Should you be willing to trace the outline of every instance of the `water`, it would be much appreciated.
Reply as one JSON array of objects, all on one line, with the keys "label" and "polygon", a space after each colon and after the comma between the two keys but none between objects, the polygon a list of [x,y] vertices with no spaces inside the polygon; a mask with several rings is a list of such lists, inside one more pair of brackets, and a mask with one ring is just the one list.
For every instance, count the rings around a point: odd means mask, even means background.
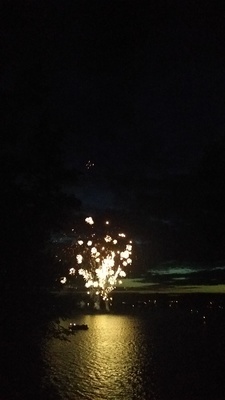
[{"label": "water", "polygon": [[[153,340],[151,330],[147,333],[143,325],[144,321],[134,316],[114,315],[106,315],[92,315],[79,317],[75,318],[78,323],[84,323],[89,325],[89,331],[79,331],[70,337],[71,342],[64,342],[53,340],[48,346],[46,354],[50,368],[50,375],[52,380],[58,383],[59,390],[63,399],[110,400],[115,399],[120,400],[141,399],[152,399],[156,398],[155,387],[153,353]],[[145,394],[145,388],[149,390]]]},{"label": "water", "polygon": [[69,322],[75,322],[89,325],[89,331],[78,331],[70,337],[70,342],[53,339],[46,344],[44,356],[46,361],[46,377],[57,389],[60,398],[64,400],[164,400],[198,400],[202,399],[221,400],[225,398],[225,385],[223,376],[225,355],[224,322],[219,321],[218,314],[215,319],[212,314],[205,319],[200,315],[193,316],[191,313],[177,310],[172,312],[168,309],[148,313],[87,315],[78,315],[73,319],[62,322],[66,328]]}]

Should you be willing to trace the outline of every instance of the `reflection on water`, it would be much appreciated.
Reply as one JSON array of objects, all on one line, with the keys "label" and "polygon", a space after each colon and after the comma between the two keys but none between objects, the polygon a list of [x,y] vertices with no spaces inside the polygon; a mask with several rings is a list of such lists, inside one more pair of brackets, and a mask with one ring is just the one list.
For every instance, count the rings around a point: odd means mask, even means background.
[{"label": "reflection on water", "polygon": [[[202,298],[190,307],[189,301],[182,303],[173,300],[167,304],[143,311],[139,309],[133,314],[80,315],[74,320],[78,323],[89,324],[89,330],[75,332],[70,342],[66,342],[53,339],[47,343],[45,357],[47,364],[46,379],[59,391],[60,399],[67,400],[180,400],[224,400],[225,396],[224,364],[225,354],[225,307],[219,303],[212,301],[204,303]],[[66,321],[63,326],[67,327],[70,321]]]},{"label": "reflection on water", "polygon": [[[146,334],[146,329],[143,328],[143,322],[139,318],[134,316],[114,315],[85,315],[76,319],[76,323],[84,323],[89,325],[89,331],[79,331],[71,336],[71,341],[67,342],[56,340],[51,341],[47,346],[46,355],[49,371],[48,373],[53,383],[57,386],[62,399],[108,400],[113,399],[117,400],[121,399],[125,400],[138,399],[157,399],[154,375],[154,370],[152,336],[151,329]],[[69,321],[67,321],[61,324],[67,327]]]}]

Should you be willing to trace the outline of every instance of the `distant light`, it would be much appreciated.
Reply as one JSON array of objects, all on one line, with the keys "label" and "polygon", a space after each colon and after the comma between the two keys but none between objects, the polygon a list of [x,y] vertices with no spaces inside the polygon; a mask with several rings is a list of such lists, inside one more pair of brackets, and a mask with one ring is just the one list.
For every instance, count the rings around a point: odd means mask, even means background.
[{"label": "distant light", "polygon": [[92,167],[94,167],[94,163],[89,160],[88,160],[86,164],[87,165],[85,165],[88,170]]}]

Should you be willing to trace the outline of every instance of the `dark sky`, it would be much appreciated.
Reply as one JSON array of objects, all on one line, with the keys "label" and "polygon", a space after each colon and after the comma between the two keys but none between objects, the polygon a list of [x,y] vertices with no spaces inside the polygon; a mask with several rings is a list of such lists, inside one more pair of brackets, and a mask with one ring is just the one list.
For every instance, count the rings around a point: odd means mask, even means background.
[{"label": "dark sky", "polygon": [[224,68],[224,16],[225,6],[220,9],[211,2],[184,1],[180,2],[154,1],[59,1],[2,1],[1,23],[3,36],[3,59],[1,86],[4,90],[13,90],[18,83],[25,86],[35,83],[37,92],[42,85],[46,91],[42,99],[43,103],[31,110],[30,117],[34,117],[46,106],[55,118],[61,118],[67,126],[68,144],[68,158],[71,163],[84,163],[91,158],[97,168],[117,170],[144,169],[151,173],[186,171],[199,159],[205,145],[224,133],[224,91],[225,87]]},{"label": "dark sky", "polygon": [[69,126],[71,143],[70,158],[73,163],[77,157],[77,146],[79,146],[81,160],[92,159],[97,167],[118,171],[118,167],[125,171],[137,168],[152,173],[185,171],[197,161],[205,145],[222,134],[224,129],[224,23],[222,10],[216,10],[204,3],[188,2],[178,6],[165,2],[113,2],[78,3],[69,17],[69,7],[58,6],[62,13],[58,19],[64,27],[62,32],[55,33],[57,42],[54,49],[54,56],[58,56],[52,77],[52,96],[50,100],[60,112],[64,111]]},{"label": "dark sky", "polygon": [[[65,160],[68,165],[85,171],[85,185],[78,191],[83,199],[106,206],[145,206],[149,201],[149,193],[161,193],[161,197],[167,197],[164,191],[174,189],[168,181],[182,174],[191,174],[201,163],[206,150],[224,138],[225,118],[225,54],[224,50],[225,36],[225,6],[213,1],[114,1],[88,1],[47,0],[43,1],[2,1],[0,13],[3,50],[0,87],[4,97],[8,103],[8,121],[12,115],[16,126],[28,134],[37,127],[43,116],[47,114],[51,125],[63,127]],[[157,210],[157,218],[165,218],[169,212],[163,199],[161,210]],[[153,219],[156,208],[154,204],[146,209]],[[95,166],[88,170],[84,167],[89,159]],[[170,210],[170,218],[178,218],[173,206]],[[159,186],[154,182],[159,179]]]}]

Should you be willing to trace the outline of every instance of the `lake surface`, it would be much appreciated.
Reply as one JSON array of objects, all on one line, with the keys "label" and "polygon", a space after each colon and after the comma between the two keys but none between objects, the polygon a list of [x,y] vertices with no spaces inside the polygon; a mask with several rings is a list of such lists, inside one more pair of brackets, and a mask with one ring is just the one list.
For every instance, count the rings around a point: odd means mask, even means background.
[{"label": "lake surface", "polygon": [[55,339],[47,341],[44,352],[44,358],[46,362],[46,380],[54,385],[61,399],[68,400],[160,400],[198,400],[202,399],[221,400],[225,398],[225,381],[224,377],[225,363],[225,351],[224,310],[212,310],[207,314],[203,311],[183,309],[163,308],[144,312],[89,315],[76,314],[73,319],[61,322],[66,328],[70,321],[89,325],[88,331],[78,331],[69,337],[70,341],[62,341]]}]

